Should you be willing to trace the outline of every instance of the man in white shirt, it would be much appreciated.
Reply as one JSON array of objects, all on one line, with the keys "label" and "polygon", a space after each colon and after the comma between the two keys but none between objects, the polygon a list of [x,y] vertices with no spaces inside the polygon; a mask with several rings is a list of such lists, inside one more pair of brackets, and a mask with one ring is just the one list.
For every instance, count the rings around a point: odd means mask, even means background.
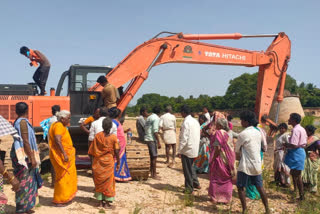
[{"label": "man in white shirt", "polygon": [[[89,144],[89,148],[95,136],[98,132],[104,131],[102,125],[103,120],[108,116],[108,108],[104,107],[101,107],[100,110],[100,115],[99,119],[95,120],[96,121],[92,122],[89,132],[89,138],[88,136]],[[113,121],[112,125],[112,129],[111,127],[110,133],[117,135],[117,127],[115,123]]]},{"label": "man in white shirt", "polygon": [[181,109],[181,115],[185,118],[181,126],[179,140],[179,146],[178,153],[180,158],[181,158],[184,176],[185,178],[185,193],[192,194],[195,188],[200,190],[200,184],[198,180],[197,175],[193,166],[194,159],[198,156],[200,136],[200,124],[196,119],[191,116],[191,110],[187,105],[183,105]]},{"label": "man in white shirt", "polygon": [[166,157],[167,159],[166,164],[169,164],[169,158],[170,146],[172,149],[172,164],[169,165],[170,169],[175,164],[176,144],[176,118],[172,113],[171,115],[172,109],[172,108],[169,104],[166,108],[166,113],[160,117],[160,119],[159,126],[163,133],[162,137],[165,144],[166,150]]},{"label": "man in white shirt", "polygon": [[261,147],[262,135],[260,131],[256,126],[258,123],[256,117],[254,113],[250,111],[245,111],[240,114],[241,125],[245,128],[239,135],[236,143],[236,147],[235,151],[238,159],[240,159],[238,168],[237,179],[237,185],[239,197],[243,208],[243,213],[247,212],[246,202],[246,198],[245,194],[244,189],[248,184],[249,180],[251,181],[251,184],[255,185],[257,189],[261,196],[261,198],[266,210],[266,213],[269,213],[268,200],[265,191],[263,187],[262,174],[262,168]]},{"label": "man in white shirt", "polygon": [[48,122],[48,126],[50,129],[50,127],[53,123],[57,121],[56,113],[60,111],[60,105],[55,105],[51,107],[52,111],[52,116]]},{"label": "man in white shirt", "polygon": [[211,120],[211,117],[209,111],[207,107],[203,107],[203,113],[207,119],[206,125],[207,124],[209,124]]}]

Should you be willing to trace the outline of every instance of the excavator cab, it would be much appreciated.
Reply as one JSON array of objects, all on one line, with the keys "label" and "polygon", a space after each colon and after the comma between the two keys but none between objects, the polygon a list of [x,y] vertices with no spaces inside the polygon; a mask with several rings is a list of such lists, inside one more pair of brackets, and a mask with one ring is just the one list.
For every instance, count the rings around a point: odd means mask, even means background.
[{"label": "excavator cab", "polygon": [[100,92],[94,91],[89,91],[88,89],[95,85],[96,81],[99,76],[108,74],[113,68],[101,66],[91,66],[75,65],[71,65],[68,71],[63,73],[57,87],[56,96],[70,96],[70,111],[72,114],[71,122],[70,126],[78,126],[81,118],[85,118],[92,115],[97,107],[102,106],[102,100],[100,96]]},{"label": "excavator cab", "polygon": [[83,146],[87,146],[87,140],[88,136],[79,129],[79,126],[82,121],[93,114],[96,108],[102,106],[103,102],[100,95],[100,91],[88,91],[92,86],[96,84],[96,80],[97,80],[99,76],[108,74],[112,69],[112,68],[104,66],[92,66],[76,65],[72,65],[69,69],[62,74],[57,87],[56,91],[55,96],[68,96],[70,99],[70,106],[71,118],[69,130],[71,134],[74,143],[79,147]]}]

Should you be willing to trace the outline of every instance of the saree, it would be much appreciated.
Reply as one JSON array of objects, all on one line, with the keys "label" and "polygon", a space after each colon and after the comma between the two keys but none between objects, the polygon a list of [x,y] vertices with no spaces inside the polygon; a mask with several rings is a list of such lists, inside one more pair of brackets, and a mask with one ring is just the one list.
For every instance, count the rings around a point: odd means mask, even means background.
[{"label": "saree", "polygon": [[[49,130],[49,134],[50,160],[54,168],[56,176],[54,182],[54,192],[53,203],[60,204],[64,204],[70,202],[75,197],[77,190],[77,175],[75,161],[75,149],[73,146],[72,140],[68,130],[61,122],[56,122],[51,125]],[[61,144],[69,159],[66,163],[63,156],[55,140],[56,135],[61,135]]]},{"label": "saree", "polygon": [[[0,115],[0,137],[8,135],[13,135],[17,133],[16,129],[5,119]],[[4,214],[5,212],[5,203],[6,205],[8,200],[7,198],[3,192],[4,192],[3,185],[3,175],[0,174],[0,214]],[[4,165],[4,160],[2,160],[3,162]]]},{"label": "saree", "polygon": [[319,138],[313,135],[313,136],[308,137],[308,140],[306,148],[307,157],[305,162],[304,169],[302,172],[302,179],[304,184],[306,184],[310,185],[310,191],[313,192],[317,192],[318,176],[318,172],[320,165],[320,160],[319,155],[317,152],[318,148],[317,148],[320,143]]},{"label": "saree", "polygon": [[92,168],[94,176],[95,192],[95,196],[98,200],[102,200],[113,201],[115,196],[115,185],[114,168],[114,164],[115,150],[119,149],[119,144],[116,136],[113,134],[106,135],[104,132],[99,132],[95,137],[89,149],[88,154],[93,156]]},{"label": "saree", "polygon": [[116,120],[113,120],[113,121],[117,126],[117,137],[119,142],[120,148],[119,156],[120,160],[120,167],[118,171],[116,169],[117,164],[118,164],[115,159],[114,170],[115,180],[118,181],[128,181],[132,180],[127,162],[126,153],[126,141],[124,131],[122,126],[120,122]]},{"label": "saree", "polygon": [[[211,198],[214,202],[225,203],[231,202],[232,197],[232,193],[233,189],[232,178],[235,174],[235,154],[233,148],[233,144],[232,139],[229,135],[225,130],[216,130],[215,135],[211,138],[210,145],[210,164],[209,177],[210,181],[208,193]],[[220,147],[220,152],[219,156],[212,160],[214,153],[214,147],[218,146]]]},{"label": "saree", "polygon": [[195,168],[196,173],[208,173],[209,169],[209,156],[210,158],[209,146],[210,142],[209,138],[202,133],[203,132],[202,128],[207,124],[205,123],[201,125],[201,135],[199,149],[198,157],[196,158],[195,158],[193,167]]},{"label": "saree", "polygon": [[[31,168],[31,164],[28,159],[24,151],[23,141],[21,137],[14,137],[14,142],[11,149],[10,155],[12,162],[13,169],[13,173],[20,183],[20,188],[18,192],[17,191],[15,196],[16,206],[16,213],[22,213],[30,211],[35,205],[38,194],[38,190],[42,185],[43,182],[40,175],[38,168]],[[26,118],[20,118],[15,121],[14,126],[20,136],[21,136],[20,123],[24,119],[27,123],[28,131],[28,135],[31,151],[34,155],[37,162],[37,167],[39,166],[40,160],[34,132],[33,128]]]}]

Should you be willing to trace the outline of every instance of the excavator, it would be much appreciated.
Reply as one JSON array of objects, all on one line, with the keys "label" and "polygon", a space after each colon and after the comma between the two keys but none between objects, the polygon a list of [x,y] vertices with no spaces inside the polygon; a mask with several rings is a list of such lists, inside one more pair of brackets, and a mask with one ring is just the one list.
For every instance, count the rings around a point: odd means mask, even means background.
[{"label": "excavator", "polygon": [[[108,81],[116,87],[119,87],[130,81],[131,81],[118,102],[117,107],[123,111],[129,103],[144,82],[148,77],[151,69],[155,66],[167,63],[182,63],[205,64],[227,65],[253,67],[259,65],[255,111],[260,122],[262,118],[270,125],[275,128],[278,118],[273,121],[268,118],[269,113],[276,90],[278,89],[277,102],[278,102],[277,111],[278,116],[280,104],[283,99],[283,94],[285,83],[286,73],[291,52],[291,43],[288,37],[285,33],[281,32],[277,34],[257,35],[243,35],[239,33],[227,34],[187,34],[179,33],[161,32],[149,41],[145,42],[137,47],[106,75]],[[223,40],[232,39],[237,40],[243,38],[256,38],[273,37],[274,39],[266,51],[252,51],[210,44],[201,42],[201,40]],[[158,38],[162,33],[168,33],[172,36]],[[97,84],[89,90],[101,90]]]},{"label": "excavator", "polygon": [[[167,63],[186,63],[243,66],[250,67],[259,66],[255,110],[259,120],[264,120],[272,127],[276,127],[277,116],[274,122],[268,118],[269,112],[276,92],[278,89],[277,100],[278,104],[277,115],[279,111],[280,104],[283,99],[283,94],[287,69],[291,51],[291,42],[285,33],[265,35],[243,35],[238,33],[228,34],[190,34],[162,32],[151,39],[138,46],[114,68],[106,67],[73,65],[61,75],[56,91],[54,89],[50,90],[50,96],[36,96],[36,88],[31,85],[0,85],[0,115],[12,122],[16,119],[15,104],[22,101],[29,104],[28,118],[37,131],[42,131],[39,126],[41,121],[51,116],[51,105],[60,104],[63,109],[71,110],[71,118],[69,130],[74,144],[77,150],[83,146],[87,147],[87,136],[79,128],[79,123],[81,119],[93,114],[95,108],[102,105],[101,92],[102,88],[99,84],[94,83],[98,76],[105,75],[110,83],[117,87],[121,96],[117,104],[118,108],[123,112],[143,83],[148,77],[151,69],[155,66]],[[214,40],[250,38],[254,37],[274,37],[273,41],[266,51],[252,51],[222,46],[200,42],[204,40]],[[148,151],[127,147],[129,169],[132,177],[138,179],[147,179],[149,172],[149,158],[143,155]],[[124,92],[122,90],[122,85],[129,83]],[[169,33],[171,36],[160,37],[163,33]],[[131,160],[129,156],[130,152],[134,154]],[[61,93],[66,90],[66,94]]]},{"label": "excavator", "polygon": [[[260,122],[262,118],[266,119],[269,124],[275,126],[277,122],[277,117],[274,122],[268,118],[269,113],[275,93],[278,89],[277,101],[278,101],[278,110],[283,97],[283,93],[285,82],[288,63],[290,59],[291,43],[287,35],[282,32],[277,34],[257,35],[243,35],[238,33],[226,34],[189,34],[165,32],[161,32],[151,39],[138,46],[130,53],[114,68],[107,67],[72,65],[69,70],[62,74],[56,90],[51,90],[50,96],[36,96],[35,88],[27,85],[0,85],[0,114],[9,121],[13,122],[16,118],[14,106],[18,102],[27,102],[29,106],[29,113],[28,118],[36,130],[42,130],[39,126],[41,121],[51,116],[51,105],[60,104],[63,109],[70,110],[72,116],[69,130],[75,145],[83,144],[87,145],[86,137],[80,132],[79,125],[80,120],[93,114],[95,108],[102,105],[102,100],[100,94],[102,87],[94,81],[101,75],[106,75],[109,82],[119,89],[127,83],[129,83],[127,87],[124,91],[120,90],[121,96],[116,106],[123,112],[143,83],[147,79],[152,68],[155,66],[167,63],[182,63],[228,65],[250,67],[259,66],[255,110]],[[274,38],[271,44],[266,51],[252,51],[210,44],[202,42],[202,40],[222,40],[248,38],[253,38],[255,37],[270,37]],[[170,35],[168,36],[160,37],[165,33]],[[61,91],[66,91],[65,95]]]}]

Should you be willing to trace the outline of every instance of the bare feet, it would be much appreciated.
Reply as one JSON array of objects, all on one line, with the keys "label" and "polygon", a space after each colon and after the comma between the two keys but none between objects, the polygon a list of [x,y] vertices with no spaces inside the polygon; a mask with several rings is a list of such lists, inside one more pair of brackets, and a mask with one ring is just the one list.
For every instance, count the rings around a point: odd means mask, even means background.
[{"label": "bare feet", "polygon": [[153,178],[151,179],[157,180],[161,180],[161,177],[159,176],[154,176],[150,178]]},{"label": "bare feet", "polygon": [[194,189],[196,189],[200,190],[201,188],[201,186],[199,185],[194,185]]},{"label": "bare feet", "polygon": [[104,208],[107,209],[114,209],[114,205],[111,205],[111,203],[107,201],[105,201]]},{"label": "bare feet", "polygon": [[71,201],[66,203],[60,204],[54,203],[52,204],[56,207],[65,207],[71,204],[72,204],[73,201]]},{"label": "bare feet", "polygon": [[54,203],[52,204],[56,207],[64,207],[68,205],[66,204],[58,204]]}]

